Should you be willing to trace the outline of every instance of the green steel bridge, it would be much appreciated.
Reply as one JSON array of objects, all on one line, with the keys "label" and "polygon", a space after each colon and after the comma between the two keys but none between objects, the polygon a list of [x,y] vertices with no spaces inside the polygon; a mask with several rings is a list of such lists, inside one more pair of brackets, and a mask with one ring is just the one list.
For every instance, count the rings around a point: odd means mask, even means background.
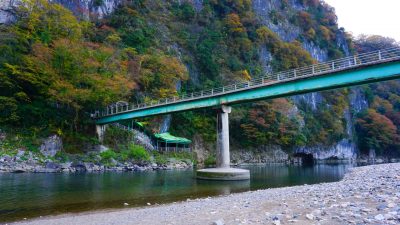
[{"label": "green steel bridge", "polygon": [[133,119],[152,116],[205,108],[210,108],[217,107],[221,105],[233,105],[246,102],[253,102],[259,100],[283,97],[313,92],[388,80],[400,78],[400,48],[395,48],[362,54],[331,61],[316,64],[288,71],[271,74],[248,81],[202,91],[190,93],[186,93],[178,96],[156,100],[140,104],[123,104],[107,108],[101,111],[97,111],[94,115],[97,124],[106,124],[128,119]]},{"label": "green steel bridge", "polygon": [[95,112],[93,115],[97,125],[97,131],[100,137],[105,128],[104,125],[111,123],[116,123],[120,121],[173,113],[192,110],[208,108],[217,108],[218,122],[217,128],[218,132],[217,139],[217,167],[225,168],[229,167],[229,137],[228,114],[231,110],[232,105],[248,102],[284,97],[318,91],[327,90],[394,79],[400,78],[400,48],[392,48],[352,56],[335,60],[315,64],[287,71],[270,74],[248,81],[202,91],[182,94],[178,96],[163,99],[155,100],[140,104],[125,104],[108,107],[103,110]]}]

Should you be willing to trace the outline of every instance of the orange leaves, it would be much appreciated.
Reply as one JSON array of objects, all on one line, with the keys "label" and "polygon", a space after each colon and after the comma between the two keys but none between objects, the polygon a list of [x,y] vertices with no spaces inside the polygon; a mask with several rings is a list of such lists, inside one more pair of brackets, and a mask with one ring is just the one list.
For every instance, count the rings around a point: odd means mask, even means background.
[{"label": "orange leaves", "polygon": [[256,30],[259,44],[264,44],[271,49],[269,49],[273,55],[275,60],[272,65],[275,70],[285,70],[304,66],[309,65],[313,62],[313,60],[309,53],[303,49],[301,45],[298,41],[294,41],[291,43],[284,42],[273,32],[269,28],[262,26]]},{"label": "orange leaves", "polygon": [[318,0],[304,0],[302,1],[303,5],[307,6],[316,7],[320,4],[320,1]]},{"label": "orange leaves", "polygon": [[241,74],[244,79],[249,81],[250,79],[251,81],[251,77],[248,71],[247,70],[243,70],[242,72],[241,70]]},{"label": "orange leaves", "polygon": [[[63,107],[75,113],[73,122],[77,129],[78,117],[89,111],[100,108],[112,102],[120,100],[127,100],[132,93],[132,89],[136,88],[136,84],[128,74],[128,62],[133,51],[122,51],[112,47],[119,42],[118,36],[108,36],[109,45],[102,43],[85,42],[82,33],[95,29],[90,22],[80,22],[71,12],[60,5],[46,0],[26,0],[15,10],[16,15],[14,23],[9,25],[4,32],[15,38],[14,42],[2,42],[1,49],[10,49],[7,53],[3,54],[0,76],[0,95],[5,93],[22,109],[21,114],[29,117],[23,110],[31,111],[36,113],[33,117],[37,115],[44,115],[42,121],[47,124],[51,119],[63,121],[70,117],[63,115],[61,120],[55,112]],[[112,31],[110,27],[102,26],[103,32]],[[58,106],[55,108],[41,109],[42,106],[54,106]],[[93,33],[87,33],[87,35],[98,35]]]},{"label": "orange leaves", "polygon": [[243,128],[244,134],[250,141],[257,140],[259,141],[261,136],[259,131],[254,125],[250,124],[241,124],[240,126],[242,130]]},{"label": "orange leaves", "polygon": [[255,145],[276,144],[286,146],[294,144],[303,144],[304,140],[304,136],[301,137],[300,128],[295,118],[290,118],[289,112],[293,106],[284,98],[271,101],[257,103],[252,105],[247,114],[242,117],[243,118],[240,123],[240,127],[243,131],[242,133],[251,143],[248,144]]},{"label": "orange leaves", "polygon": [[280,38],[272,31],[267,27],[265,26],[259,27],[256,31],[258,38],[259,41],[266,44],[271,45],[274,43],[276,43],[281,42]]},{"label": "orange leaves", "polygon": [[393,110],[393,105],[387,100],[381,98],[377,96],[378,97],[375,97],[371,105],[371,109],[372,108],[381,113],[384,114],[388,112],[392,112]]},{"label": "orange leaves", "polygon": [[315,38],[316,33],[314,29],[312,28],[310,28],[305,34],[308,39],[312,39],[311,40]]},{"label": "orange leaves", "polygon": [[335,36],[332,32],[331,30],[330,30],[326,27],[322,25],[318,27],[320,28],[319,29],[321,33],[323,38],[324,38],[324,40],[328,41],[332,40]]},{"label": "orange leaves", "polygon": [[271,100],[273,109],[274,109],[284,115],[288,115],[293,106],[293,105],[289,103],[289,101],[285,98],[277,98],[279,99],[275,99]]},{"label": "orange leaves", "polygon": [[180,81],[184,81],[188,79],[188,72],[186,68],[176,57],[165,55],[161,52],[155,54],[151,54],[143,55],[139,57],[139,63],[131,64],[134,66],[139,66],[136,69],[139,73],[138,81],[144,91],[151,94],[153,98],[168,97],[176,94],[176,84]]},{"label": "orange leaves", "polygon": [[300,11],[298,14],[299,25],[305,30],[308,30],[313,27],[313,20],[310,14],[304,11]]},{"label": "orange leaves", "polygon": [[224,21],[228,29],[228,32],[233,35],[236,36],[240,36],[246,33],[246,29],[241,22],[240,19],[239,15],[235,13],[232,13],[227,15]]},{"label": "orange leaves", "polygon": [[363,134],[363,137],[367,143],[368,147],[372,148],[376,148],[380,150],[385,149],[399,140],[399,136],[397,134],[397,130],[396,126],[392,122],[392,121],[385,116],[378,113],[374,109],[369,109],[366,114],[361,117],[362,118],[357,119],[357,125],[359,129]]},{"label": "orange leaves", "polygon": [[50,60],[51,54],[51,49],[39,42],[35,42],[37,43],[33,44],[32,49],[33,55],[34,55],[39,59],[43,60],[44,62],[48,62]]},{"label": "orange leaves", "polygon": [[94,50],[102,46],[101,45],[101,44],[93,42],[83,42],[82,44],[86,47],[90,49],[93,49]]},{"label": "orange leaves", "polygon": [[48,76],[47,80],[49,84],[48,96],[57,102],[71,106],[77,110],[81,110],[84,106],[93,104],[98,106],[107,104],[113,101],[127,98],[136,86],[132,79],[128,78],[127,71],[128,64],[125,56],[114,48],[97,43],[75,41],[67,39],[54,40],[51,46],[46,46],[40,43],[33,44],[33,54],[28,58],[36,68],[35,72],[40,74],[40,76]]},{"label": "orange leaves", "polygon": [[276,120],[276,116],[274,112],[273,112],[270,104],[263,102],[255,104],[257,106],[249,110],[249,119],[254,122],[257,125],[264,128],[268,128],[273,124],[275,124]]}]

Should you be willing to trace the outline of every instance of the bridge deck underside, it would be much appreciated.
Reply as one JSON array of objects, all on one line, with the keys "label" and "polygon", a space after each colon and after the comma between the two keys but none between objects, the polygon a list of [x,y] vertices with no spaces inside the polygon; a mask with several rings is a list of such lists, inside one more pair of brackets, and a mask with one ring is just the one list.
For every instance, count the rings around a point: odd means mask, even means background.
[{"label": "bridge deck underside", "polygon": [[385,63],[375,64],[360,67],[317,76],[303,77],[279,83],[266,85],[262,85],[238,91],[228,92],[218,95],[208,97],[193,99],[162,105],[127,111],[97,119],[96,124],[104,124],[116,122],[123,120],[139,118],[185,111],[205,108],[216,107],[222,105],[233,105],[248,102],[252,102],[260,100],[277,98],[324,90],[329,90],[344,87],[370,83],[387,80],[391,80],[400,78],[400,61],[390,61]]}]

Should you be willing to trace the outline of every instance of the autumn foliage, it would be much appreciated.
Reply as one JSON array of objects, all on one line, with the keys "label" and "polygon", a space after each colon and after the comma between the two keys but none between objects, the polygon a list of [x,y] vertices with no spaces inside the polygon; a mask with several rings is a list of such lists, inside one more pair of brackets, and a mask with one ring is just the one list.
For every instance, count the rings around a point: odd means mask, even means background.
[{"label": "autumn foliage", "polygon": [[400,137],[397,133],[397,129],[393,122],[385,116],[376,112],[375,110],[370,109],[362,115],[357,120],[357,128],[361,134],[360,137],[360,143],[362,147],[369,149],[374,149],[381,153],[383,153],[389,149],[389,147],[394,147],[398,142]]},{"label": "autumn foliage", "polygon": [[[187,70],[177,58],[160,52],[149,54],[138,54],[136,49],[128,46],[122,46],[123,36],[119,35],[114,28],[105,25],[95,29],[91,23],[78,20],[71,12],[58,4],[50,3],[46,0],[34,1],[24,1],[16,11],[16,22],[10,26],[3,27],[0,42],[0,97],[1,123],[8,124],[47,127],[43,129],[80,131],[82,126],[89,118],[91,112],[114,102],[122,100],[129,101],[132,97],[133,91],[141,88],[153,98],[165,97],[176,94],[175,84],[179,81],[187,79]],[[98,37],[104,35],[103,41],[97,41],[90,39],[94,36],[93,31],[98,33]]]}]

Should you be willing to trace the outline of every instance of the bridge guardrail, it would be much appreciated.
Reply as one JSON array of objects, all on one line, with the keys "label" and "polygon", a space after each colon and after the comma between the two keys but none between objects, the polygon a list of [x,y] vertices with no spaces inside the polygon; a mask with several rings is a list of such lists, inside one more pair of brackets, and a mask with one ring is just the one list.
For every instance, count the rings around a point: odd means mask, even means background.
[{"label": "bridge guardrail", "polygon": [[107,108],[101,111],[97,111],[91,115],[95,118],[99,118],[132,111],[180,102],[220,95],[227,93],[237,92],[251,88],[266,86],[273,84],[290,81],[296,79],[300,79],[315,76],[320,76],[325,74],[358,67],[400,59],[400,47],[392,48],[360,54],[330,61],[313,64],[312,65],[266,75],[261,77],[255,78],[248,81],[235,83],[230,85],[189,93],[184,93],[180,95],[163,99],[153,100],[147,103],[131,104],[120,106],[107,107]]}]

